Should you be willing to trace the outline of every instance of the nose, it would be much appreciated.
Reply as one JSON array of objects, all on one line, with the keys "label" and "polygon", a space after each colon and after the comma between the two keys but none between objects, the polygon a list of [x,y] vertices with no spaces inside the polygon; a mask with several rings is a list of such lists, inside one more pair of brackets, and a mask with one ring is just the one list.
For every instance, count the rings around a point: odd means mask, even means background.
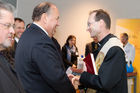
[{"label": "nose", "polygon": [[89,32],[89,28],[87,28],[86,31]]},{"label": "nose", "polygon": [[90,32],[89,31],[89,27],[90,28],[88,25],[86,31]]},{"label": "nose", "polygon": [[58,20],[56,25],[59,26],[60,24]]},{"label": "nose", "polygon": [[14,28],[12,27],[10,27],[10,33],[15,34]]}]

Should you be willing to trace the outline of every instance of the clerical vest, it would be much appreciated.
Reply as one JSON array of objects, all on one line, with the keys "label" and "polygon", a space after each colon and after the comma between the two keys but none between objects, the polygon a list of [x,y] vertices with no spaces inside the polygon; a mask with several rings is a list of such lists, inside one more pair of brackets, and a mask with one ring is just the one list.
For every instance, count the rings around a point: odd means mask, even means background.
[{"label": "clerical vest", "polygon": [[[115,47],[113,46],[117,46],[123,49],[123,46],[119,39],[115,37],[113,37],[109,39],[104,45],[99,52],[97,56],[96,61],[95,60],[97,72],[99,71],[100,67],[101,66],[106,55],[110,48]],[[88,87],[87,92],[88,93],[96,93],[96,90],[92,89],[89,89]]]}]

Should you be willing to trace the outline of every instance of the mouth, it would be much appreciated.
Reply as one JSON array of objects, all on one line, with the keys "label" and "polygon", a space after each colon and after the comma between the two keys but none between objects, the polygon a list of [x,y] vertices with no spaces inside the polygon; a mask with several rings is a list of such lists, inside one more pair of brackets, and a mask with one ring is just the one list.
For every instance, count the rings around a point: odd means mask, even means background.
[{"label": "mouth", "polygon": [[10,40],[14,40],[14,35],[9,35],[8,38]]},{"label": "mouth", "polygon": [[15,39],[13,37],[9,37],[7,38],[11,41]]}]

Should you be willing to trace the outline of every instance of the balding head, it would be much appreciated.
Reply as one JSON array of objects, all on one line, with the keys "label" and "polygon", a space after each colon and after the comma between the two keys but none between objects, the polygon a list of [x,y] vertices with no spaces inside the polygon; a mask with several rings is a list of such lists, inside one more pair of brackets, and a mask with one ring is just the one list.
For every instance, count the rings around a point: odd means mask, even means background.
[{"label": "balding head", "polygon": [[39,25],[47,32],[50,37],[52,37],[54,34],[56,30],[56,27],[60,24],[58,22],[59,16],[59,12],[57,8],[54,4],[47,2],[43,2],[41,3],[35,7],[33,13],[32,17],[33,21]]},{"label": "balding head", "polygon": [[49,14],[50,12],[50,8],[51,10],[52,3],[47,2],[43,2],[41,3],[34,8],[32,16],[32,20],[35,21],[39,21],[40,20],[43,13],[45,13]]}]

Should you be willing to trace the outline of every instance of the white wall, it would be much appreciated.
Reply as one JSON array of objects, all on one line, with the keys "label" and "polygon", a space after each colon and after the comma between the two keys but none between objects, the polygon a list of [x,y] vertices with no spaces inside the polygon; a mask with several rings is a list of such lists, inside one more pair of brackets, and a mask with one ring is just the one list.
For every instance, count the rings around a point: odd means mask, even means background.
[{"label": "white wall", "polygon": [[[115,31],[115,25],[116,19],[125,18],[140,18],[140,10],[139,3],[140,5],[140,0],[45,0],[48,1],[53,2],[58,8],[60,12],[60,25],[55,36],[58,40],[62,47],[64,44],[68,35],[72,34],[76,36],[77,38],[77,46],[79,50],[79,55],[84,54],[85,50],[85,44],[91,41],[92,41],[88,32],[86,32],[87,22],[88,15],[89,11],[95,9],[102,8],[109,12],[110,15],[112,19],[112,26],[111,30],[113,34]],[[35,6],[37,4],[42,1],[46,1],[44,0],[18,0],[18,16],[23,18],[27,23],[30,22],[31,22],[31,17],[33,9]]]},{"label": "white wall", "polygon": [[32,22],[32,14],[34,7],[38,4],[43,1],[46,1],[44,0],[17,0],[17,17],[18,17],[22,18],[25,22],[25,24],[27,24],[31,22]]}]

